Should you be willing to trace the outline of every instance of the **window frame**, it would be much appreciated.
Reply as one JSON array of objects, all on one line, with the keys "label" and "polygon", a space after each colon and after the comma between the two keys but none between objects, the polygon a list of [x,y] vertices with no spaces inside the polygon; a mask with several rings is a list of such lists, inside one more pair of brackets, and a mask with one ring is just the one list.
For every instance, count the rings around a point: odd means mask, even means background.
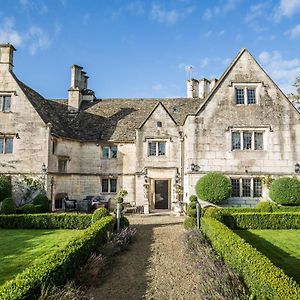
[{"label": "window frame", "polygon": [[[10,94],[0,94],[0,112],[6,113],[10,113],[11,111],[12,95]],[[7,111],[6,107],[7,103],[6,98],[7,98],[11,99],[9,101],[9,108]]]},{"label": "window frame", "polygon": [[[234,104],[238,106],[247,105],[254,105],[259,104],[259,88],[261,83],[233,83],[232,85],[234,88]],[[239,103],[238,100],[238,96],[237,91],[239,90],[243,90],[243,103]],[[250,90],[254,90],[254,97],[255,102],[251,101],[250,102],[248,90],[249,92]]]},{"label": "window frame", "polygon": [[[230,130],[230,146],[231,152],[238,151],[264,151],[266,150],[265,143],[265,138],[266,130],[260,128],[256,129],[250,128],[234,128]],[[251,142],[251,146],[250,148],[246,148],[245,141],[245,134],[248,134],[251,133],[251,138],[250,136]],[[258,148],[256,142],[256,134],[261,134],[261,148]],[[236,135],[239,134],[239,147],[238,149],[234,143],[233,136],[234,135]]]},{"label": "window frame", "polygon": [[[150,157],[159,157],[163,156],[163,157],[167,156],[167,142],[164,140],[149,140],[147,143],[147,156]],[[155,144],[155,152],[156,153],[152,152],[153,148],[152,150],[150,144]],[[160,145],[162,145],[164,146],[164,150],[161,154]]]},{"label": "window frame", "polygon": [[[101,146],[101,158],[104,159],[117,159],[118,157],[118,146],[116,145],[105,145]],[[104,156],[104,150],[107,149],[107,156]],[[115,154],[114,156],[113,152],[114,153],[112,149],[114,148],[116,149]]]},{"label": "window frame", "polygon": [[[117,193],[118,184],[118,180],[117,177],[102,177],[101,180],[101,192],[106,194],[113,193]],[[107,181],[107,190],[103,190],[104,186],[103,182],[106,181]],[[114,188],[116,189],[112,190],[112,186],[116,187]],[[112,181],[116,182],[115,183],[113,186]]]},{"label": "window frame", "polygon": [[[67,173],[68,165],[68,160],[70,159],[66,158],[60,157],[58,159],[57,168],[59,173]],[[60,167],[64,166],[63,167],[63,168]],[[62,164],[63,162],[63,166]]]},{"label": "window frame", "polygon": [[[0,135],[0,139],[2,140],[2,148],[0,152],[0,156],[2,153],[3,155],[12,154],[14,153],[14,136],[12,135],[7,135],[3,134],[5,135]],[[11,148],[12,150],[8,152],[8,140],[11,141],[12,145],[11,143]]]},{"label": "window frame", "polygon": [[[259,177],[239,177],[234,176],[230,177],[232,189],[233,192],[233,180],[239,182],[239,196],[231,194],[230,198],[262,198],[263,187],[262,184],[262,179]],[[245,184],[244,184],[246,180],[250,180],[250,184],[249,186],[250,192],[250,196],[243,196],[245,195],[244,188]],[[259,185],[258,183],[259,181]]]}]

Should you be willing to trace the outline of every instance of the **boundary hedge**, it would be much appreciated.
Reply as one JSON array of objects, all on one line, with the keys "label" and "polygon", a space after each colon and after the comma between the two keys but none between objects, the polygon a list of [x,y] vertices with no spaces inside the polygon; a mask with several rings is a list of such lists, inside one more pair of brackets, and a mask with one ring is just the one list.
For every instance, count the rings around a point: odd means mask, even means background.
[{"label": "boundary hedge", "polygon": [[92,252],[93,252],[106,241],[108,232],[112,230],[114,222],[114,218],[112,216],[108,216],[94,223],[75,238],[68,243],[65,248],[56,251],[44,257],[43,260],[22,272],[14,279],[5,283],[0,289],[0,300],[10,300],[33,299],[35,294],[39,294],[41,285],[44,284],[63,284],[67,278],[72,276],[78,269],[82,265],[86,262]]},{"label": "boundary hedge", "polygon": [[220,221],[226,225],[231,228],[246,229],[300,229],[300,212],[295,212],[291,213],[285,212],[277,212],[273,213],[234,213],[230,215],[220,215],[215,218]]},{"label": "boundary hedge", "polygon": [[49,213],[45,214],[38,214],[16,215],[0,215],[0,228],[15,229],[85,229],[91,225],[92,221],[92,215],[84,214],[62,214]]},{"label": "boundary hedge", "polygon": [[288,300],[296,300],[300,299],[300,287],[279,268],[274,265],[269,259],[254,248],[222,223],[215,219],[207,217],[203,217],[201,223],[201,230],[210,241],[215,250],[229,266],[236,270],[243,278],[253,295],[262,300],[266,299],[279,300],[283,299]]}]

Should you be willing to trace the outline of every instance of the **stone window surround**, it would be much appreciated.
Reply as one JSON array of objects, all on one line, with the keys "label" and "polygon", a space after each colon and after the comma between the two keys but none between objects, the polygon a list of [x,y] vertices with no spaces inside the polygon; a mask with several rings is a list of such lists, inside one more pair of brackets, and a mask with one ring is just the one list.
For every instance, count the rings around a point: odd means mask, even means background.
[{"label": "stone window surround", "polygon": [[[7,155],[9,154],[13,154],[14,150],[14,145],[13,147],[14,141],[14,135],[10,134],[0,134],[0,139],[3,140],[3,149],[0,149],[1,150],[0,155],[3,154]],[[8,139],[12,141],[12,143],[11,147],[12,151],[11,152],[7,152],[7,141]]]},{"label": "stone window surround", "polygon": [[[259,97],[259,93],[260,89],[263,84],[262,82],[248,83],[246,83],[232,82],[233,92],[233,99],[234,105],[240,106],[249,105],[255,105],[259,104],[260,100]],[[245,103],[241,104],[236,103],[236,89],[243,89],[244,91],[244,102]],[[255,100],[256,100],[255,104],[253,103],[248,104],[248,95],[247,91],[248,87],[250,89],[255,89]]]},{"label": "stone window surround", "polygon": [[[229,148],[229,152],[246,152],[250,151],[255,153],[258,152],[267,151],[268,149],[267,136],[267,131],[271,132],[273,131],[271,127],[269,126],[254,126],[249,127],[245,126],[246,127],[240,126],[236,126],[238,127],[230,127],[228,128],[229,134],[228,140],[230,141],[228,142]],[[232,133],[234,132],[238,132],[242,133],[244,131],[252,132],[252,144],[251,149],[243,149],[243,136],[241,133],[241,148],[239,149],[232,149]],[[255,132],[262,133],[263,135],[263,149],[261,150],[254,150],[254,134]]]},{"label": "stone window surround", "polygon": [[[0,112],[7,113],[11,113],[12,96],[13,93],[11,92],[0,92]],[[9,106],[9,110],[5,110],[5,97],[9,97],[10,99]]]},{"label": "stone window surround", "polygon": [[[117,159],[118,157],[118,146],[116,145],[102,145],[101,148],[101,158],[104,159]],[[108,157],[106,157],[103,155],[105,147],[106,148],[108,148]],[[116,155],[117,156],[113,157],[113,153],[112,148],[116,148]]]},{"label": "stone window surround", "polygon": [[66,156],[59,156],[57,157],[58,161],[57,159],[57,164],[58,172],[61,173],[66,173],[67,171],[68,165],[68,161],[70,161],[70,157]]},{"label": "stone window surround", "polygon": [[[252,176],[254,177],[247,176],[243,177],[237,176],[230,176],[230,180],[233,179],[238,179],[239,181],[239,196],[231,196],[231,198],[260,198],[263,196],[254,196],[254,185],[255,187],[254,181],[255,179],[259,179],[259,177]],[[243,179],[250,179],[250,196],[248,197],[243,196]],[[262,188],[262,182],[261,184],[261,190]],[[256,193],[258,192],[257,190]]]},{"label": "stone window surround", "polygon": [[[147,145],[147,156],[150,157],[166,157],[168,152],[167,147],[167,143],[166,139],[154,139],[150,138],[152,139],[146,139]],[[150,143],[156,143],[156,155],[150,155],[150,151],[149,146]],[[161,155],[158,154],[159,152],[158,144],[160,143],[164,143],[165,145],[165,154]]]},{"label": "stone window surround", "polygon": [[[118,184],[118,178],[115,176],[102,176],[101,179],[101,192],[105,194],[111,194],[111,193],[115,194],[117,192]],[[107,180],[108,182],[108,191],[103,191],[103,180]],[[111,180],[115,180],[116,182],[116,189],[115,191],[111,191]]]}]

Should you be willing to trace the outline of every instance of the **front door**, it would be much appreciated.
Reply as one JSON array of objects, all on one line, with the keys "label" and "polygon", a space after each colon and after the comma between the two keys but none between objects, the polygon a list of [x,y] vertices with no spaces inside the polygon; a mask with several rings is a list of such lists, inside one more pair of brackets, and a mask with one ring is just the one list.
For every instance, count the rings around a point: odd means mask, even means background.
[{"label": "front door", "polygon": [[155,209],[168,209],[168,180],[155,180]]}]

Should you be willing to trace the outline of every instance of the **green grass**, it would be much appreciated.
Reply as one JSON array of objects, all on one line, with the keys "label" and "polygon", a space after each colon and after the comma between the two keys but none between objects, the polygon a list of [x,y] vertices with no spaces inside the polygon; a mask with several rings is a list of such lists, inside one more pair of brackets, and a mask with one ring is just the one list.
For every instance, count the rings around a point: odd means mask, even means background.
[{"label": "green grass", "polygon": [[249,243],[266,256],[277,266],[281,268],[287,275],[291,277],[300,285],[300,230],[235,230],[236,233],[243,238]]},{"label": "green grass", "polygon": [[18,229],[0,229],[0,286],[6,281],[12,279],[16,275],[40,259],[46,254],[52,251],[60,248],[67,244],[70,240],[81,232],[81,230],[48,230]]}]

